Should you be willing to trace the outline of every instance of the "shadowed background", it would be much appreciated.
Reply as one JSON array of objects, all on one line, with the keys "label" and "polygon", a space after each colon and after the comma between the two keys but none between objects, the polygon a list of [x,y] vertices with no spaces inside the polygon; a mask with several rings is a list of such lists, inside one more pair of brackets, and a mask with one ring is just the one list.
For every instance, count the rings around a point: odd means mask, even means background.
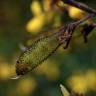
[{"label": "shadowed background", "polygon": [[[20,48],[20,44],[30,45],[35,37],[41,32],[51,32],[50,28],[58,26],[63,23],[64,24],[65,24],[72,21],[72,20],[76,20],[80,19],[86,15],[86,13],[85,12],[71,6],[63,5],[67,8],[68,12],[63,13],[56,7],[52,9],[50,9],[50,1],[52,0],[1,0],[0,3],[0,96],[53,96],[62,96],[61,91],[59,85],[62,84],[74,90],[79,93],[83,93],[87,96],[95,96],[96,94],[96,42],[95,44],[96,38],[96,29],[93,30],[89,37],[88,43],[84,45],[83,38],[77,34],[81,35],[80,34],[80,31],[75,32],[75,38],[74,36],[69,47],[66,51],[61,47],[59,48],[55,54],[54,54],[47,60],[41,65],[37,68],[28,74],[21,78],[16,80],[10,80],[11,76],[13,76],[15,69],[15,64],[17,59],[22,51]],[[83,2],[96,9],[96,1],[94,0],[76,0],[82,2]],[[88,20],[90,21],[85,21],[91,23],[92,21],[93,20]],[[63,6],[62,2],[60,2],[60,6]]]}]

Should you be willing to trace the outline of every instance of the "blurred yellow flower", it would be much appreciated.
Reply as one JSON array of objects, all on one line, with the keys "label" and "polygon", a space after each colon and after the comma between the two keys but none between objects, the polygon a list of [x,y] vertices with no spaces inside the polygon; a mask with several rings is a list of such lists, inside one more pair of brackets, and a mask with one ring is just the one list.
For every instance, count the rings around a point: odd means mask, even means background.
[{"label": "blurred yellow flower", "polygon": [[82,75],[75,75],[71,77],[68,81],[68,83],[71,88],[74,92],[81,93],[82,94],[83,92],[83,94],[87,92],[88,90],[88,85],[86,81],[86,78]]},{"label": "blurred yellow flower", "polygon": [[51,1],[52,0],[43,0],[43,7],[45,11],[49,11],[51,6],[50,7]]},{"label": "blurred yellow flower", "polygon": [[[51,24],[53,20],[54,22],[56,20],[57,21],[56,17],[57,18],[58,17],[54,11],[44,11],[42,10],[41,5],[39,2],[39,1],[36,0],[32,2],[30,8],[31,6],[31,11],[34,16],[33,18],[32,16],[32,20],[31,18],[26,25],[26,27],[27,31],[33,34],[35,34],[41,31],[42,29],[43,31],[44,26],[48,24]],[[43,8],[46,8],[44,10],[48,7],[50,7],[51,0],[44,0],[43,3]],[[47,9],[49,10],[49,8]]]},{"label": "blurred yellow flower", "polygon": [[42,9],[39,3],[40,2],[36,0],[32,2],[30,8],[31,8],[31,12],[32,12],[34,16],[38,16],[38,15],[42,14]]},{"label": "blurred yellow flower", "polygon": [[45,74],[45,76],[46,76],[48,80],[53,81],[58,79],[60,74],[59,68],[58,67],[56,63],[57,62],[55,62],[51,60],[45,60],[47,61],[43,62],[43,64],[38,67],[35,72],[38,74]]},{"label": "blurred yellow flower", "polygon": [[75,92],[80,93],[85,93],[90,90],[96,91],[96,70],[92,69],[89,69],[85,74],[81,75],[77,74],[78,75],[74,75],[68,79],[68,83],[72,90],[73,89]]},{"label": "blurred yellow flower", "polygon": [[88,84],[89,89],[96,91],[96,70],[90,70],[92,69],[88,70],[88,71],[85,76],[86,77],[86,81]]},{"label": "blurred yellow flower", "polygon": [[21,79],[17,85],[17,93],[23,95],[25,95],[30,96],[28,94],[32,93],[35,89],[37,85],[37,84],[34,78],[30,78],[26,77],[28,78]]},{"label": "blurred yellow flower", "polygon": [[43,13],[42,15],[36,16],[29,21],[26,27],[26,28],[28,31],[29,32],[35,33],[41,30],[41,27],[42,29],[44,25],[45,17]]},{"label": "blurred yellow flower", "polygon": [[2,62],[2,64],[0,64],[0,80],[5,80],[10,79],[11,75],[12,75],[11,72],[9,64],[5,62]]},{"label": "blurred yellow flower", "polygon": [[59,0],[58,5],[61,7],[66,7],[68,5],[63,2],[64,1]]},{"label": "blurred yellow flower", "polygon": [[82,11],[82,10],[75,7],[69,6],[68,12],[70,17],[73,19],[80,19],[84,17],[85,15],[86,17],[86,12]]}]

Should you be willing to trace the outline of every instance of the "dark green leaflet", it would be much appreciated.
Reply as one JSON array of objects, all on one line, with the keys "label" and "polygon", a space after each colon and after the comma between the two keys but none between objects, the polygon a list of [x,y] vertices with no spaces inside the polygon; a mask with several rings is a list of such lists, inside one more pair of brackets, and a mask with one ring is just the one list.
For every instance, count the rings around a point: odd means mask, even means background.
[{"label": "dark green leaflet", "polygon": [[30,71],[36,67],[40,64],[56,51],[56,49],[63,43],[60,43],[59,38],[60,35],[64,33],[64,28],[64,27],[60,29],[62,30],[58,30],[61,32],[57,32],[52,34],[48,36],[45,36],[41,38],[36,41],[26,50],[22,53],[17,62],[16,67],[16,71],[17,75],[22,75]]}]

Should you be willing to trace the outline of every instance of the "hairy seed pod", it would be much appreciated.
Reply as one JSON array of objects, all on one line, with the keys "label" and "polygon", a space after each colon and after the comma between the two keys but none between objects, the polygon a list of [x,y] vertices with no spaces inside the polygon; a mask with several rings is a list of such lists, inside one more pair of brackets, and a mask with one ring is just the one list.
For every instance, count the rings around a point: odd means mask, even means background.
[{"label": "hairy seed pod", "polygon": [[[72,26],[72,23],[71,25],[58,27],[58,28],[57,32],[56,29],[54,33],[53,31],[52,34],[45,35],[42,37],[41,37],[34,42],[33,42],[31,46],[29,47],[21,54],[16,63],[16,76],[10,79],[16,79],[32,70],[38,66],[45,60],[50,56],[57,50],[60,45],[68,43],[69,46],[69,38],[70,40],[74,31],[73,29],[75,28]],[[59,39],[62,38],[63,35],[63,39]]]},{"label": "hairy seed pod", "polygon": [[61,44],[58,38],[60,36],[62,35],[60,34],[64,34],[64,28],[61,29],[63,30],[58,30],[61,32],[57,32],[53,34],[52,34],[49,36],[45,36],[41,38],[36,41],[26,50],[21,54],[17,61],[16,68],[16,72],[17,76],[22,75],[23,75],[37,67],[39,65],[46,59],[56,51],[56,50],[62,43]]}]

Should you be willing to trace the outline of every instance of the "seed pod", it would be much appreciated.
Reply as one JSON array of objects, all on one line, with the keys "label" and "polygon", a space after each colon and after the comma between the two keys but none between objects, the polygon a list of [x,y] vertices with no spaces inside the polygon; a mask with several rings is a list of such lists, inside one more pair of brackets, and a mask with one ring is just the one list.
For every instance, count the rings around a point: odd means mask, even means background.
[{"label": "seed pod", "polygon": [[40,40],[36,42],[29,48],[23,53],[22,53],[17,62],[16,67],[16,71],[17,75],[23,75],[29,71],[30,71],[36,67],[40,64],[52,54],[60,45],[58,39],[54,37],[50,37],[50,40],[47,36],[47,38],[40,39]]},{"label": "seed pod", "polygon": [[[69,45],[69,41],[67,40],[71,39],[72,35],[74,31],[74,29],[73,31],[74,27],[70,25],[66,26],[62,26],[58,28],[58,31],[54,32],[51,34],[45,36],[45,35],[42,37],[38,39],[28,48],[21,54],[16,63],[16,75],[18,75],[12,78],[15,79],[29,72],[30,71],[31,71],[38,66],[51,55],[56,51],[59,46],[65,43],[65,45],[67,41],[68,44],[66,45]],[[60,39],[63,35],[64,37],[62,41],[60,41],[59,37]]]},{"label": "seed pod", "polygon": [[32,45],[23,52],[18,59],[16,65],[16,72],[17,76],[20,76],[25,74],[37,67],[39,65],[51,55],[56,51],[56,50],[62,43],[60,42],[58,37],[62,35],[63,33],[64,35],[64,28],[66,27],[62,26],[64,27],[60,27],[58,31],[51,34],[47,36],[44,36],[35,41]]}]

